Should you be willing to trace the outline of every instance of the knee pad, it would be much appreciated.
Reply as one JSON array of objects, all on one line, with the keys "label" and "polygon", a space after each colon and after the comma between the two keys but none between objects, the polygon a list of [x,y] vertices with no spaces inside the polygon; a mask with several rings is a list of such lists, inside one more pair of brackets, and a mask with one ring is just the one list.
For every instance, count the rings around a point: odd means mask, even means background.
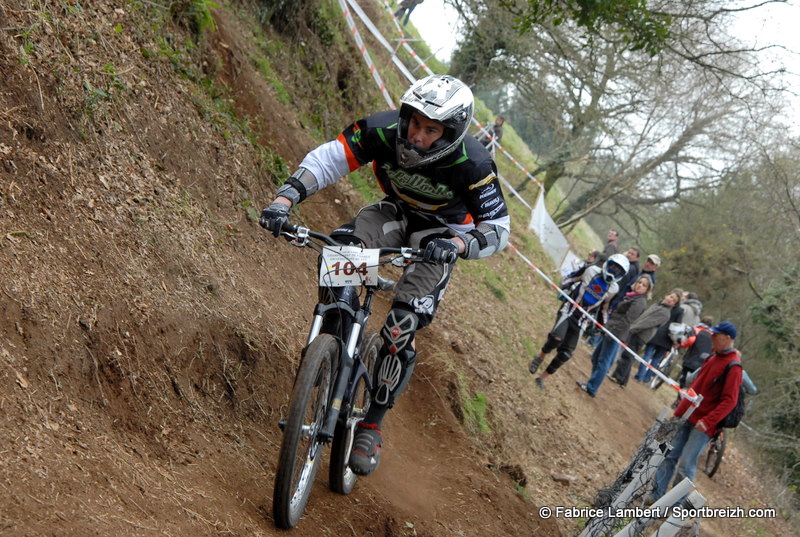
[{"label": "knee pad", "polygon": [[559,351],[556,356],[560,363],[564,363],[571,359],[571,355],[572,356],[570,352],[563,351]]},{"label": "knee pad", "polygon": [[375,366],[373,401],[377,405],[392,407],[396,398],[407,386],[414,368],[416,357],[416,353],[411,344],[414,338],[419,321],[415,313],[404,309],[394,308],[389,313],[381,333],[383,344]]}]

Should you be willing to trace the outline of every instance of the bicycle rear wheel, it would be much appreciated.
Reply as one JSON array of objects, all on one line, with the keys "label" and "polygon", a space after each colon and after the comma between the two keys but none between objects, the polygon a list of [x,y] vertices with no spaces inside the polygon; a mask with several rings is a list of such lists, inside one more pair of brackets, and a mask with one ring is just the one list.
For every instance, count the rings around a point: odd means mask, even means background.
[{"label": "bicycle rear wheel", "polygon": [[276,474],[273,498],[273,513],[276,525],[284,529],[292,528],[297,524],[306,507],[320,462],[323,444],[317,441],[317,434],[323,426],[331,394],[335,363],[338,357],[338,344],[335,338],[327,334],[321,334],[307,347],[297,374],[290,402],[289,412],[285,421],[283,437]]},{"label": "bicycle rear wheel", "polygon": [[721,432],[710,441],[705,463],[704,472],[711,478],[718,470],[723,458],[726,442],[724,432]]},{"label": "bicycle rear wheel", "polygon": [[[348,494],[353,490],[357,477],[348,466],[349,457],[352,449],[355,427],[365,416],[369,408],[371,400],[371,395],[367,389],[365,380],[361,376],[353,389],[353,393],[347,416],[341,416],[337,424],[331,448],[331,459],[329,469],[329,480],[331,490],[341,494]],[[372,379],[375,364],[382,345],[382,341],[379,335],[374,333],[367,336],[362,343],[360,352],[361,358],[367,369],[370,379]]]}]

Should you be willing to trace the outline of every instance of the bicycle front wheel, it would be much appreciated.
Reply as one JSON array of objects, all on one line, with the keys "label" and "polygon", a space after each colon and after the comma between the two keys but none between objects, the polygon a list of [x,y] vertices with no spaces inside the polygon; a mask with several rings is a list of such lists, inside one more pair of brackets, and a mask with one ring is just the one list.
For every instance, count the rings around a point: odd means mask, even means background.
[{"label": "bicycle front wheel", "polygon": [[332,335],[321,334],[307,347],[296,377],[284,430],[275,480],[273,500],[273,513],[276,525],[284,529],[292,528],[297,524],[306,507],[320,462],[323,444],[317,440],[317,434],[323,426],[329,403],[335,366],[338,355],[338,343]]},{"label": "bicycle front wheel", "polygon": [[[348,466],[349,458],[352,449],[355,427],[365,417],[371,402],[371,395],[367,389],[365,379],[361,377],[353,388],[353,392],[347,416],[343,416],[337,423],[331,449],[331,459],[329,469],[329,480],[331,490],[341,494],[348,494],[353,490],[357,477]],[[382,341],[379,335],[372,333],[364,339],[361,346],[360,355],[371,380],[372,378],[375,364],[382,345]]]},{"label": "bicycle front wheel", "polygon": [[710,443],[706,459],[704,470],[710,479],[718,470],[723,458],[726,442],[724,432],[720,432]]}]

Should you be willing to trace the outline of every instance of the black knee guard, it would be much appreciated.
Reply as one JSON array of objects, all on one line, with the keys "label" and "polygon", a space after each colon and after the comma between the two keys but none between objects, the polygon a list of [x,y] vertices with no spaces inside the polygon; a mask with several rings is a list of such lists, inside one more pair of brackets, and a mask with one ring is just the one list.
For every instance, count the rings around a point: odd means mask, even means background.
[{"label": "black knee guard", "polygon": [[394,308],[389,313],[381,333],[383,344],[375,366],[373,403],[388,408],[392,407],[396,398],[407,386],[414,368],[416,357],[416,353],[411,344],[414,338],[419,321],[415,313],[404,309]]},{"label": "black knee guard", "polygon": [[571,358],[571,353],[563,350],[559,350],[554,358],[548,366],[546,370],[547,374],[552,374],[556,372],[559,368]]}]

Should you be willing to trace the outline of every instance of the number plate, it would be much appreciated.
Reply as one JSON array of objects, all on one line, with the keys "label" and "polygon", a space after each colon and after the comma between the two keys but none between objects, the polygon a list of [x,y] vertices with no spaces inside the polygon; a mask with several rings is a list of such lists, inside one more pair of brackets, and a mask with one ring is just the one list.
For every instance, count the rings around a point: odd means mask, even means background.
[{"label": "number plate", "polygon": [[320,287],[369,286],[377,286],[378,277],[379,249],[363,249],[356,246],[339,246],[335,247],[325,246],[322,252],[322,258],[320,266],[319,283]]}]

